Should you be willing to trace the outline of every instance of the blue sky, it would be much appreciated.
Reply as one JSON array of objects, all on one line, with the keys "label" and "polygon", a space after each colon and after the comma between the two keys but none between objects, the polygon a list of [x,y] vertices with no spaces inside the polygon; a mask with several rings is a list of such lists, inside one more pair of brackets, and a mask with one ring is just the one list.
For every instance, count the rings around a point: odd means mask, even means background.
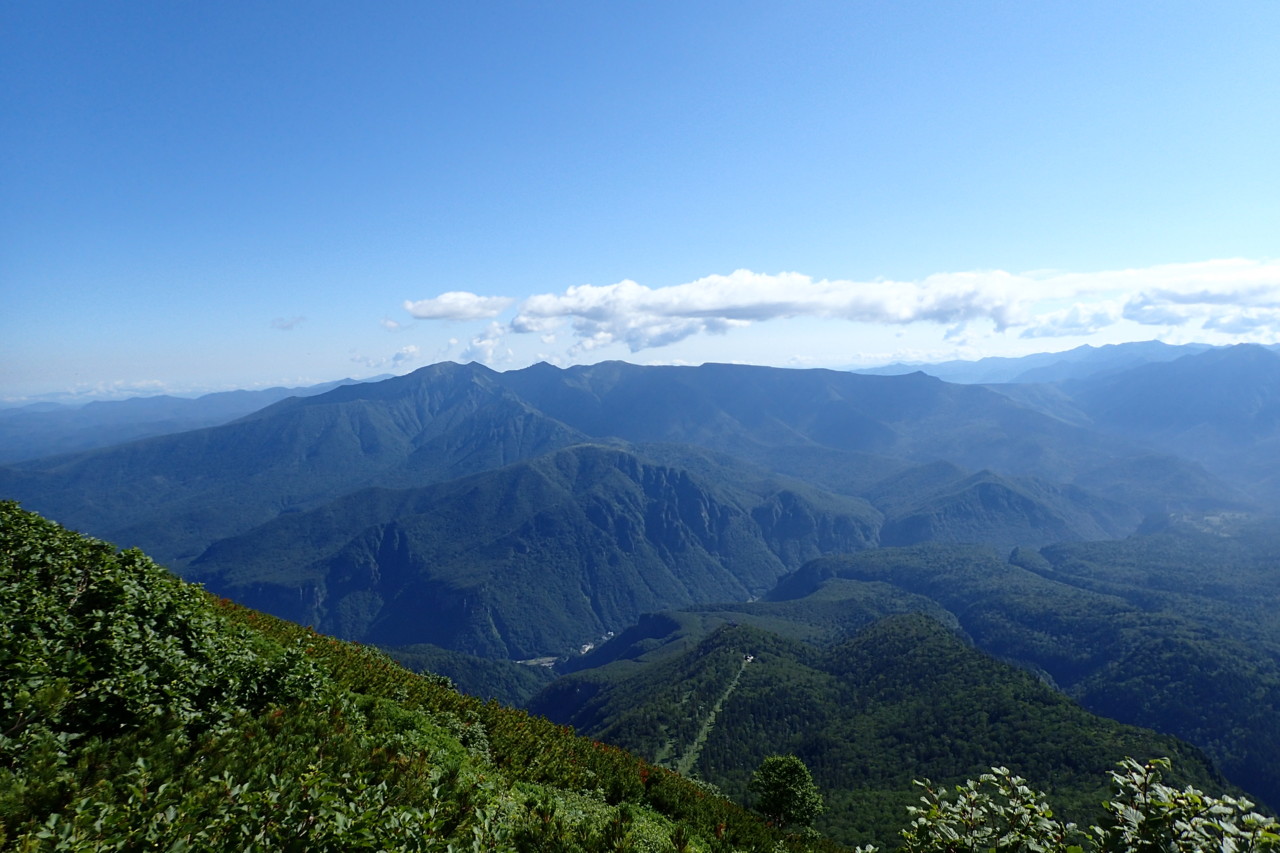
[{"label": "blue sky", "polygon": [[399,373],[442,359],[483,361],[498,369],[621,358],[641,363],[728,361],[826,367],[1025,353],[1128,340],[1279,341],[1280,329],[1280,2],[876,2],[114,3],[17,0],[0,6],[0,398],[217,390]]}]

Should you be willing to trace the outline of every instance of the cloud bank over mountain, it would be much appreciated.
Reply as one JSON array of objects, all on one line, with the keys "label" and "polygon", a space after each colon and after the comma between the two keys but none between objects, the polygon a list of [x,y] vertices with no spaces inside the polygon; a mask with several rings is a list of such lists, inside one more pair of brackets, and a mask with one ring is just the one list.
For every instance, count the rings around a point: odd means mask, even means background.
[{"label": "cloud bank over mountain", "polygon": [[502,336],[536,334],[549,344],[567,332],[570,356],[619,343],[633,353],[664,347],[700,335],[719,335],[757,323],[800,318],[835,320],[894,327],[929,325],[946,328],[948,336],[971,333],[974,326],[1024,338],[1052,338],[1094,334],[1124,321],[1154,329],[1215,332],[1248,340],[1273,339],[1280,330],[1280,260],[1225,259],[1086,273],[1047,271],[1016,273],[999,270],[933,274],[918,281],[817,279],[799,272],[763,273],[742,269],[669,286],[649,287],[628,279],[609,285],[576,284],[559,293],[536,294],[519,301],[512,297],[453,291],[404,304],[414,318],[436,320],[496,319],[514,305],[514,314],[504,323],[494,322],[468,351],[481,357],[499,350]]}]

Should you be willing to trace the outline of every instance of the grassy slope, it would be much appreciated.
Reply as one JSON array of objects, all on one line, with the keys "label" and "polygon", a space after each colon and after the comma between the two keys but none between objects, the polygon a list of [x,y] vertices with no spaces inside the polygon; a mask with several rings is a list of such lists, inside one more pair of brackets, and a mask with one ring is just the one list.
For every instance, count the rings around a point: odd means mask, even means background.
[{"label": "grassy slope", "polygon": [[502,850],[665,849],[758,849],[771,847],[779,837],[742,810],[671,773],[526,713],[462,696],[441,679],[413,676],[376,651],[327,638],[300,627],[217,600],[171,576],[143,555],[73,534],[10,503],[0,503],[0,845],[7,849],[443,850],[449,845]]}]

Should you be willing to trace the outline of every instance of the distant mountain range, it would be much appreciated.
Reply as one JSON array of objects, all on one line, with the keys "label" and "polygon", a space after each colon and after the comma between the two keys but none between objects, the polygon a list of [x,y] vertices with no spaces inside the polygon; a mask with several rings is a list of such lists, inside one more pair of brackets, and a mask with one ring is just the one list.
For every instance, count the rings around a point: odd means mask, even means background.
[{"label": "distant mountain range", "polygon": [[[78,405],[46,403],[0,408],[0,464],[92,449],[144,438],[223,424],[291,396],[308,396],[322,393],[359,380],[345,379],[311,386],[295,388],[276,387],[252,391],[242,390],[212,393],[192,398],[163,395],[110,401],[94,401]],[[363,381],[378,381],[386,376]]]},{"label": "distant mountain range", "polygon": [[[169,564],[250,597],[249,601],[353,635],[415,642],[395,624],[422,625],[423,600],[462,610],[433,622],[429,641],[497,656],[557,654],[631,621],[644,610],[762,593],[782,573],[819,554],[930,541],[988,543],[1002,548],[1124,536],[1152,514],[1254,509],[1279,503],[1266,450],[1278,434],[1270,403],[1280,386],[1280,357],[1258,346],[1209,351],[1058,387],[1078,416],[1067,421],[1039,401],[916,374],[887,376],[741,366],[649,367],[610,363],[561,370],[545,365],[500,374],[478,365],[440,364],[400,377],[283,399],[228,424],[0,467],[0,492],[65,523],[124,545],[139,545]],[[494,590],[559,589],[546,608],[572,611],[561,629],[518,640]],[[592,567],[630,566],[600,588],[588,578]],[[564,577],[547,580],[561,564],[586,573],[569,592]],[[398,547],[415,556],[417,569],[392,556]],[[442,583],[449,594],[409,594]],[[1246,432],[1234,426],[1247,408],[1251,413]]]},{"label": "distant mountain range", "polygon": [[[0,465],[0,494],[68,526],[147,553],[213,592],[342,637],[385,646],[406,663],[443,669],[474,692],[523,701],[591,731],[626,739],[664,763],[684,764],[734,791],[745,782],[741,761],[776,741],[804,754],[832,780],[842,762],[872,760],[839,745],[849,738],[897,744],[891,760],[930,774],[969,773],[1000,748],[1023,754],[1048,731],[1078,732],[1091,757],[1071,769],[1060,742],[1041,762],[1046,780],[1091,777],[1117,752],[1169,749],[1196,765],[1196,751],[1079,717],[1063,694],[1097,715],[1179,736],[1204,750],[1231,781],[1274,803],[1280,793],[1280,609],[1272,519],[1280,508],[1280,354],[1259,346],[1179,348],[1136,346],[1080,352],[1072,362],[1024,364],[1018,375],[1056,379],[963,385],[918,372],[890,376],[730,365],[645,367],[615,362],[561,369],[543,364],[501,374],[479,365],[437,364],[404,376],[284,397],[216,424]],[[704,678],[725,716],[690,730],[677,701],[646,705],[647,686],[676,678]],[[914,642],[967,674],[932,698],[901,688],[926,678],[929,660],[905,660]],[[899,807],[870,764],[841,771],[864,809]],[[807,736],[785,694],[790,689],[833,708]],[[763,654],[734,681],[749,707],[725,697],[733,671],[722,649],[748,654],[743,637]],[[849,670],[841,660],[871,660],[869,650],[897,650],[878,668]],[[951,709],[927,727],[920,708],[944,695]],[[223,401],[200,416],[222,418],[248,402]],[[111,410],[127,428],[139,405]],[[961,737],[941,723],[966,714]],[[557,663],[556,673],[516,662]]]},{"label": "distant mountain range", "polygon": [[1098,346],[1084,345],[1064,352],[1032,354],[1020,357],[987,357],[975,360],[954,360],[932,363],[896,363],[879,367],[857,369],[853,372],[871,375],[897,375],[920,371],[947,381],[966,384],[1021,383],[1044,383],[1086,378],[1102,373],[1113,373],[1150,363],[1170,361],[1212,349],[1208,344],[1169,345],[1158,341],[1148,341]]}]

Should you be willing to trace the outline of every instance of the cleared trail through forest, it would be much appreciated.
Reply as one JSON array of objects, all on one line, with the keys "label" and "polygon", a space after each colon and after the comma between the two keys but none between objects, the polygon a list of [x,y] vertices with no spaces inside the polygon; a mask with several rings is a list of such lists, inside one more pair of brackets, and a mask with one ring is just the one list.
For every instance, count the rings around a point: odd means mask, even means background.
[{"label": "cleared trail through forest", "polygon": [[734,675],[724,691],[716,700],[689,748],[678,762],[675,769],[683,776],[689,776],[691,771],[699,756],[717,716],[724,704],[735,690],[748,664],[754,660],[753,656],[748,654],[744,656],[738,672]]}]

